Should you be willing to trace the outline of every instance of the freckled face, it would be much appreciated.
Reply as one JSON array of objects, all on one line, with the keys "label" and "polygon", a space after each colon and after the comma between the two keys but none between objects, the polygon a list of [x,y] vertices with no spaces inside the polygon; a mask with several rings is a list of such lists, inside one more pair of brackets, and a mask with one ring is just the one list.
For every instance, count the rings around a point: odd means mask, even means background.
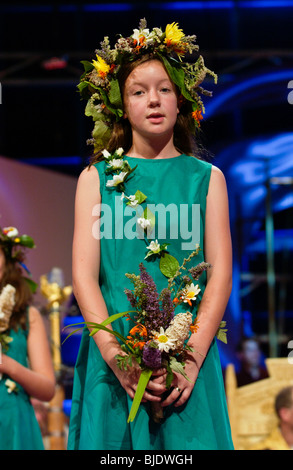
[{"label": "freckled face", "polygon": [[133,131],[133,135],[138,134],[146,137],[166,135],[172,137],[174,126],[176,122],[178,111],[178,99],[175,88],[161,62],[157,60],[153,60],[144,63],[136,67],[129,75],[125,83],[124,97],[125,115],[128,119],[131,125]]}]

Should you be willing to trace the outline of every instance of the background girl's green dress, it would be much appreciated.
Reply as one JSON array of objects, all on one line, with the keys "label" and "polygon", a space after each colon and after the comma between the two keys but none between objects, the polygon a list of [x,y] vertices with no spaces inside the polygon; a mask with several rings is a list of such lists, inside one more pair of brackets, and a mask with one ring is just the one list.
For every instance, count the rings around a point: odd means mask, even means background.
[{"label": "background girl's green dress", "polygon": [[[40,428],[37,421],[34,410],[29,397],[23,388],[18,384],[16,384],[16,389],[10,393],[5,381],[10,378],[3,374],[0,384],[0,450],[43,450],[44,448]],[[6,333],[13,339],[9,344],[9,349],[6,354],[14,359],[27,368],[27,343],[28,329],[24,330],[19,327],[17,331],[11,330]]]},{"label": "background girl's green dress", "polygon": [[[96,345],[84,329],[74,375],[74,385],[68,445],[68,449],[129,450],[166,450],[233,449],[220,364],[216,340],[212,344],[200,372],[191,396],[186,404],[177,408],[171,406],[164,410],[166,418],[162,424],[155,424],[149,416],[149,404],[142,404],[133,422],[128,425],[127,420],[132,402],[111,370],[103,360]],[[146,204],[155,204],[161,228],[156,227],[155,238],[161,243],[169,243],[169,253],[174,255],[180,263],[194,250],[195,245],[183,246],[191,240],[193,230],[195,243],[196,229],[200,227],[200,245],[203,249],[206,201],[211,171],[211,164],[186,155],[171,158],[153,160],[125,157],[132,168],[137,167],[125,185],[125,195],[130,196],[140,189],[147,197]],[[101,254],[100,285],[110,315],[132,309],[124,293],[125,288],[133,288],[132,284],[125,276],[126,272],[139,274],[139,263],[143,261],[146,268],[156,282],[159,293],[168,283],[159,268],[159,261],[153,257],[144,260],[147,252],[145,240],[139,238],[135,232],[134,219],[135,210],[128,208],[124,211],[126,201],[121,201],[121,194],[114,189],[106,187],[106,182],[114,177],[105,174],[106,162],[95,164],[99,174],[102,203],[101,222]],[[124,318],[113,323],[113,328],[126,336],[130,328],[129,322]],[[203,250],[189,267],[203,261]],[[203,274],[200,282],[203,295],[206,278]],[[200,207],[200,217],[196,210]]]}]

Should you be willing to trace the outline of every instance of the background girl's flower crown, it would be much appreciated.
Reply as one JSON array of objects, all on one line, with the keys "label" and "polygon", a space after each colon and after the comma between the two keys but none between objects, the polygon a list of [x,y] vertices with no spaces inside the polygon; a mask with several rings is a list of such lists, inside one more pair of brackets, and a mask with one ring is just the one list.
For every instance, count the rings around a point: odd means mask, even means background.
[{"label": "background girl's flower crown", "polygon": [[164,32],[159,28],[154,28],[151,32],[147,27],[146,19],[143,19],[130,37],[120,37],[112,50],[107,36],[101,43],[101,49],[96,50],[96,60],[90,61],[82,61],[85,70],[78,87],[81,96],[88,100],[85,112],[86,116],[91,116],[95,124],[92,136],[95,149],[104,148],[110,138],[113,122],[123,118],[123,106],[121,92],[117,76],[121,65],[140,59],[143,55],[152,53],[162,61],[171,79],[179,89],[183,99],[189,101],[192,105],[192,113],[196,126],[199,127],[204,107],[200,94],[211,96],[211,92],[204,90],[200,85],[209,73],[217,83],[217,75],[206,67],[202,55],[193,63],[187,61],[187,55],[191,55],[199,49],[195,43],[196,35],[186,36],[176,23],[168,24]]},{"label": "background girl's flower crown", "polygon": [[38,286],[31,278],[31,274],[28,268],[24,263],[26,256],[26,250],[29,249],[35,248],[35,243],[32,237],[25,234],[21,235],[16,227],[10,226],[8,227],[0,228],[0,246],[3,250],[7,259],[19,264],[29,275],[29,277],[22,276],[28,284],[33,294],[35,292]]},{"label": "background girl's flower crown", "polygon": [[15,261],[22,263],[25,258],[25,250],[28,248],[34,248],[35,246],[34,240],[30,236],[26,235],[20,235],[17,228],[12,226],[8,227],[0,228],[0,247],[2,247],[7,257]]}]

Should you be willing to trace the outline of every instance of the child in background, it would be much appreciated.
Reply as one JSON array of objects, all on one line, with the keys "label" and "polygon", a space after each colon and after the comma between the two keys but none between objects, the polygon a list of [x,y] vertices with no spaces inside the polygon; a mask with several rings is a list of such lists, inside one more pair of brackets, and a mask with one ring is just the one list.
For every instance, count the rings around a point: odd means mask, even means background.
[{"label": "child in background", "polygon": [[44,449],[41,432],[29,397],[33,397],[42,401],[50,401],[54,395],[55,389],[55,378],[46,331],[40,313],[31,305],[32,289],[32,281],[23,276],[24,249],[34,247],[33,239],[25,235],[20,236],[16,227],[0,228],[0,340],[1,344],[0,377],[0,450],[40,450]]}]

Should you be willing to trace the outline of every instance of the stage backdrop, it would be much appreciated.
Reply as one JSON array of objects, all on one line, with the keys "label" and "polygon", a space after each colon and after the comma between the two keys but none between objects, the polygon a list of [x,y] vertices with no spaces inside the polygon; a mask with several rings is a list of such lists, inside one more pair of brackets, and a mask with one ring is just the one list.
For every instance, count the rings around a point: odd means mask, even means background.
[{"label": "stage backdrop", "polygon": [[[60,267],[64,272],[65,285],[71,284],[71,252],[73,231],[74,209],[74,199],[77,180],[73,177],[42,169],[0,157],[0,227],[16,226],[22,234],[27,234],[33,237],[36,243],[36,249],[28,251],[27,264],[35,281],[39,283],[40,276],[49,272],[54,267]],[[38,290],[35,300],[38,307],[44,306],[46,302]]]}]

